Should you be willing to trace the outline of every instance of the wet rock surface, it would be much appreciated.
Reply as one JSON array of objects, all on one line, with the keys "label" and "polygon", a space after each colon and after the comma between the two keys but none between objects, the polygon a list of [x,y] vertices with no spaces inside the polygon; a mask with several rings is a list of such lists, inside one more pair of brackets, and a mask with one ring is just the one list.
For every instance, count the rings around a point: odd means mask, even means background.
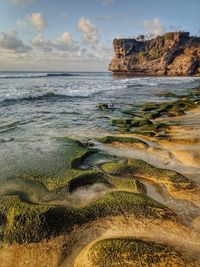
[{"label": "wet rock surface", "polygon": [[[182,96],[172,96],[177,99],[160,103],[153,102],[136,107],[132,106],[128,111],[121,110],[116,113],[122,115],[117,118],[109,118],[108,123],[119,132],[92,140],[92,148],[87,141],[82,142],[71,138],[64,137],[55,139],[57,149],[46,157],[52,159],[49,163],[43,161],[30,168],[20,169],[17,173],[17,187],[12,176],[1,184],[0,195],[0,236],[2,244],[0,251],[0,258],[5,266],[46,266],[48,261],[48,266],[76,266],[80,267],[95,266],[126,266],[127,261],[132,266],[199,266],[199,219],[200,193],[198,176],[185,175],[182,168],[175,170],[175,165],[169,166],[169,161],[176,162],[176,154],[162,148],[170,144],[174,147],[184,140],[176,140],[173,135],[174,123],[177,118],[184,120],[188,113],[199,107],[199,88],[195,88],[186,95]],[[192,142],[186,141],[192,150],[200,143],[197,136]],[[149,158],[141,158],[130,153],[138,151]],[[163,167],[158,166],[159,159],[166,161]],[[107,152],[114,147],[117,151],[117,155]],[[37,255],[38,261],[29,256],[30,250],[32,255]],[[148,159],[152,159],[157,154],[156,160],[150,163]],[[15,264],[15,259],[14,255],[21,259]],[[120,128],[128,130],[121,134]],[[196,151],[196,162],[198,163],[198,151]],[[124,155],[120,154],[123,149],[127,152]],[[103,108],[105,113],[110,111]],[[165,202],[163,195],[167,195]],[[42,251],[38,256],[38,249]],[[53,259],[50,263],[49,257]],[[179,127],[178,121],[176,127]]]}]

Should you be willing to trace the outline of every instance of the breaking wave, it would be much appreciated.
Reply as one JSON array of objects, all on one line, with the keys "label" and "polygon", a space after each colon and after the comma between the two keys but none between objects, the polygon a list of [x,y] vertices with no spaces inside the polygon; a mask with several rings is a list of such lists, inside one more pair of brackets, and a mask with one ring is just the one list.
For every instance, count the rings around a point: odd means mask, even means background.
[{"label": "breaking wave", "polygon": [[189,83],[197,81],[200,81],[200,78],[198,77],[137,77],[131,78],[132,77],[124,79],[120,82],[127,84],[129,87],[132,86],[153,86],[168,84],[173,84],[177,85],[185,83]]},{"label": "breaking wave", "polygon": [[86,72],[39,72],[41,73],[37,72],[0,72],[0,79],[16,79],[20,78],[21,79],[34,78],[38,78],[57,77],[64,77],[87,76],[101,76],[108,75],[108,73],[102,73],[90,72],[92,73]]},{"label": "breaking wave", "polygon": [[57,94],[52,92],[46,92],[48,93],[44,93],[40,95],[34,95],[36,96],[32,95],[26,96],[22,97],[24,96],[13,98],[6,98],[1,101],[2,104],[6,104],[4,105],[11,103],[9,104],[14,104],[14,102],[23,101],[34,101],[43,100],[58,99],[58,98],[62,99],[70,97],[70,96],[65,95],[61,94]]},{"label": "breaking wave", "polygon": [[64,73],[60,72],[62,73],[4,73],[6,74],[2,73],[0,75],[0,79],[8,79],[25,78],[35,78],[52,77],[60,77],[65,76],[63,77],[71,76],[75,76],[78,74],[72,73]]},{"label": "breaking wave", "polygon": [[[40,80],[28,81],[24,80],[18,83],[17,81],[13,83],[0,84],[0,102],[2,106],[13,104],[20,101],[42,101],[61,100],[74,97],[74,98],[78,97],[85,98],[98,94],[105,94],[105,92],[114,92],[116,98],[117,96],[117,92],[121,92],[120,95],[124,93],[128,89],[131,94],[136,95],[144,93],[148,91],[151,95],[152,91],[147,88],[157,88],[159,86],[163,87],[174,86],[183,87],[184,85],[188,87],[188,83],[194,86],[194,83],[200,80],[198,77],[134,77],[114,79],[110,75],[109,79],[102,77],[95,79],[92,78],[88,80],[86,77],[80,79],[64,80],[53,79],[49,81],[47,78],[44,80]],[[76,75],[90,75],[87,73],[41,73],[18,73],[13,75],[9,74],[5,78],[27,78],[32,77],[36,78],[40,77],[56,77]],[[0,74],[0,79],[6,75],[4,74]],[[98,73],[101,75],[109,75],[104,73]]]}]

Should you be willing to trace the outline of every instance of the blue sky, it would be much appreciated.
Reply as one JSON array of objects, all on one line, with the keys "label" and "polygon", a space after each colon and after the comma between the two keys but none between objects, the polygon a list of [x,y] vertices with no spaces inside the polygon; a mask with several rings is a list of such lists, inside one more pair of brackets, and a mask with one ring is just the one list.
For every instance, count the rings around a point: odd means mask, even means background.
[{"label": "blue sky", "polygon": [[108,63],[112,57],[112,39],[118,37],[133,37],[139,34],[161,34],[167,31],[174,31],[179,30],[190,31],[192,35],[199,35],[200,31],[199,12],[200,14],[200,0],[122,0],[24,0],[0,0],[0,70],[63,70],[67,71],[92,70],[97,70],[106,71]]}]

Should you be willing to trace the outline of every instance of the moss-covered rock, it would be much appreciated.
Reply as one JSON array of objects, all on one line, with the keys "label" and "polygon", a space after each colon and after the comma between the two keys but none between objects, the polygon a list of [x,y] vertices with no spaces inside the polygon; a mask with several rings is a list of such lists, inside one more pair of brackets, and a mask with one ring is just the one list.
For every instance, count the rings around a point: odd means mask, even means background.
[{"label": "moss-covered rock", "polygon": [[138,107],[131,107],[133,108],[123,109],[122,108],[121,113],[132,116],[132,117],[136,117],[134,116],[137,115],[138,109]]},{"label": "moss-covered rock", "polygon": [[144,113],[144,115],[143,115],[145,119],[152,120],[160,117],[160,113],[157,111],[149,111],[148,113]]},{"label": "moss-covered rock", "polygon": [[137,217],[147,218],[161,218],[166,219],[174,217],[173,213],[163,205],[143,194],[119,191],[107,194],[98,200],[93,202],[82,208],[76,208],[64,206],[50,205],[35,205],[21,201],[18,196],[6,197],[2,197],[0,200],[0,209],[1,213],[6,219],[6,223],[3,232],[3,241],[11,243],[16,242],[20,243],[29,242],[37,242],[45,238],[49,238],[66,233],[72,230],[75,226],[79,226],[85,223],[95,220],[99,218],[120,215],[127,213],[132,214]]},{"label": "moss-covered rock", "polygon": [[150,125],[153,123],[150,120],[146,119],[135,119],[127,118],[125,119],[113,119],[111,120],[111,124],[119,126],[122,125],[120,126],[126,125],[130,125],[132,127],[139,127],[145,125]]},{"label": "moss-covered rock", "polygon": [[107,179],[117,190],[122,190],[127,192],[128,191],[136,193],[144,193],[145,191],[145,187],[141,182],[136,179],[127,178],[119,177],[108,176]]},{"label": "moss-covered rock", "polygon": [[157,103],[147,103],[142,106],[142,111],[150,111],[155,110],[159,108],[159,104]]},{"label": "moss-covered rock", "polygon": [[134,132],[138,134],[150,136],[154,136],[159,133],[166,133],[168,128],[168,126],[166,124],[162,123],[156,123],[149,125],[145,125],[137,128]]},{"label": "moss-covered rock", "polygon": [[166,92],[162,93],[156,94],[161,97],[169,98],[174,97],[172,98],[178,97],[175,93],[171,92]]},{"label": "moss-covered rock", "polygon": [[157,134],[155,132],[151,131],[146,131],[142,130],[144,131],[136,130],[133,132],[136,134],[147,136],[149,137],[153,137]]},{"label": "moss-covered rock", "polygon": [[97,152],[97,150],[89,148],[78,141],[70,138],[65,137],[63,138],[58,138],[57,140],[60,146],[58,151],[59,155],[58,159],[63,163],[61,164],[56,162],[56,165],[61,165],[60,169],[56,173],[55,171],[51,173],[42,168],[38,170],[36,169],[25,171],[20,175],[20,179],[28,180],[32,180],[36,182],[40,183],[46,187],[49,191],[53,191],[58,190],[63,188],[67,188],[68,184],[72,179],[77,177],[77,176],[89,173],[90,174],[92,170],[82,170],[79,168],[84,159],[93,153]]},{"label": "moss-covered rock", "polygon": [[128,118],[119,118],[115,119],[111,119],[110,123],[113,125],[131,125],[133,120],[134,119]]},{"label": "moss-covered rock", "polygon": [[137,124],[138,122],[138,126],[137,127],[145,126],[154,124],[150,121],[151,120],[144,118],[146,119],[141,119],[136,121]]},{"label": "moss-covered rock", "polygon": [[122,126],[121,128],[121,125],[118,129],[119,133],[124,134],[132,132],[131,131],[131,126],[125,126],[127,127]]},{"label": "moss-covered rock", "polygon": [[123,118],[111,119],[111,125],[117,126],[119,131],[125,133],[129,132],[133,132],[133,128],[137,128],[134,132],[144,135],[151,136],[156,136],[158,129],[148,130],[144,130],[138,129],[142,126],[147,126],[152,124],[155,119],[163,117],[180,116],[185,114],[185,112],[196,107],[200,104],[200,95],[199,90],[200,89],[196,88],[187,95],[183,95],[179,96],[175,94],[170,92],[162,94],[160,95],[167,97],[176,97],[177,100],[159,103],[155,102],[146,103],[139,106],[133,106],[126,110],[120,111],[124,114],[131,116],[131,118]]},{"label": "moss-covered rock", "polygon": [[155,132],[159,130],[163,130],[167,128],[167,125],[163,123],[153,123],[155,124],[146,125],[142,126],[137,129],[139,131],[153,131]]},{"label": "moss-covered rock", "polygon": [[118,127],[119,132],[123,133],[127,133],[131,131],[135,128],[148,125],[151,125],[152,123],[149,119],[145,118],[138,119],[130,118],[124,118],[122,119],[112,119],[111,121],[111,125]]},{"label": "moss-covered rock", "polygon": [[[63,161],[62,165],[62,169],[57,173],[53,173],[53,175],[44,175],[39,169],[37,172],[33,171],[27,172],[22,172],[22,175],[17,179],[8,180],[4,185],[4,188],[1,190],[0,195],[18,195],[22,199],[28,202],[35,203],[50,203],[53,201],[63,201],[66,193],[66,199],[71,198],[70,194],[75,190],[80,187],[97,184],[104,184],[106,189],[112,188],[116,188],[115,183],[110,183],[109,178],[104,174],[94,169],[98,163],[94,162],[91,166],[81,168],[82,164],[85,159],[89,157],[98,159],[101,156],[98,150],[88,148],[78,141],[67,138],[63,138],[59,140],[61,147],[61,153],[59,146],[59,151],[61,155],[60,159]],[[13,182],[17,182],[17,186],[14,185]]]},{"label": "moss-covered rock", "polygon": [[143,113],[145,118],[152,119],[164,116],[162,115],[169,116],[177,116],[184,115],[186,111],[193,108],[197,105],[199,104],[199,92],[197,87],[194,91],[186,95],[177,96],[172,93],[163,94],[162,96],[169,97],[176,97],[180,99],[176,99],[178,100],[157,104],[159,103],[148,103],[143,105],[142,108]]},{"label": "moss-covered rock", "polygon": [[149,164],[142,160],[136,159],[127,159],[129,160],[125,160],[117,162],[111,162],[105,163],[101,165],[101,168],[104,172],[114,176],[127,177],[133,176],[149,179],[155,181],[156,183],[163,184],[170,190],[174,191],[183,190],[190,190],[194,188],[193,184],[189,179],[182,175],[174,171],[157,168]]},{"label": "moss-covered rock", "polygon": [[145,142],[139,139],[131,137],[117,136],[106,136],[102,138],[97,139],[100,141],[100,142],[109,144],[113,143],[117,143],[128,144],[139,146],[145,148],[149,147],[147,146],[149,145]]},{"label": "moss-covered rock", "polygon": [[94,244],[89,250],[87,256],[89,262],[91,267],[101,267],[124,266],[131,266],[135,267],[142,266],[155,266],[159,267],[168,266],[184,267],[189,266],[186,262],[183,256],[178,252],[168,246],[154,242],[134,239],[117,238],[119,239],[108,239],[102,240]]},{"label": "moss-covered rock", "polygon": [[122,176],[128,174],[129,174],[133,171],[132,170],[131,166],[128,165],[127,161],[126,161],[122,160],[124,161],[112,162],[108,162],[101,165],[101,169],[102,171],[111,175],[118,176],[118,175]]},{"label": "moss-covered rock", "polygon": [[109,109],[109,105],[105,103],[99,103],[97,106],[97,108],[101,110],[105,110]]},{"label": "moss-covered rock", "polygon": [[164,112],[164,114],[168,112],[173,106],[173,103],[172,102],[169,102],[165,103],[161,103],[157,109],[156,109],[158,112],[163,114]]}]

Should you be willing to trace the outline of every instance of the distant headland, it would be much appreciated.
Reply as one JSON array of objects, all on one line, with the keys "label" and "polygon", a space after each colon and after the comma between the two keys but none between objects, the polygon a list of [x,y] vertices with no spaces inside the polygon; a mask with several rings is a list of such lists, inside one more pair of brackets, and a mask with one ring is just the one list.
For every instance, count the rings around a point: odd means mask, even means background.
[{"label": "distant headland", "polygon": [[185,76],[189,75],[194,76],[200,76],[200,37],[190,36],[189,32],[168,32],[161,36],[146,40],[143,34],[135,39],[113,39],[114,57],[109,65],[108,69],[115,74],[140,75],[152,75]]}]

